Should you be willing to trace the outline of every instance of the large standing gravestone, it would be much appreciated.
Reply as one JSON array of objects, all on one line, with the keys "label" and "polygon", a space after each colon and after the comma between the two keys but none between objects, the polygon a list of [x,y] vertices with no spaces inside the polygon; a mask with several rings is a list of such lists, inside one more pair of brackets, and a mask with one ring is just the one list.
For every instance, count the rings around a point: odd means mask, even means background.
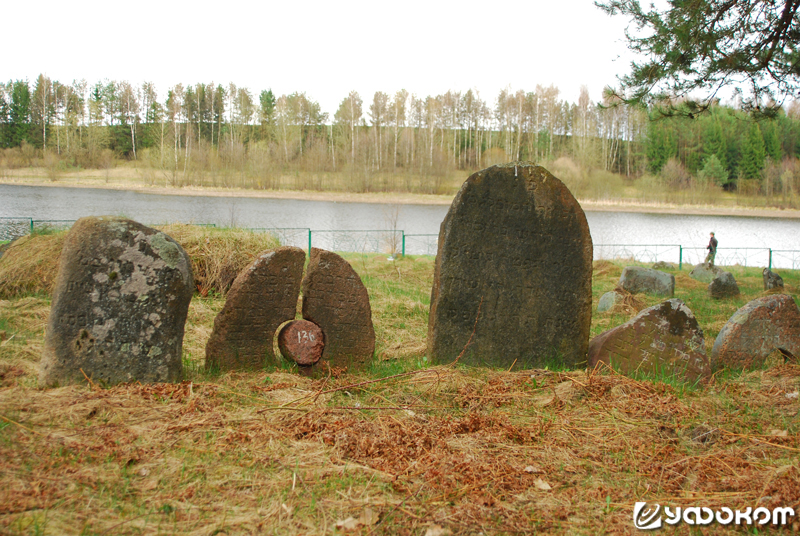
[{"label": "large standing gravestone", "polygon": [[769,355],[775,350],[779,350],[786,360],[797,361],[800,356],[800,310],[791,296],[783,294],[776,294],[755,299],[743,306],[732,316],[719,333],[712,349],[712,364],[714,368],[722,367],[747,368],[762,366]]},{"label": "large standing gravestone", "polygon": [[317,369],[328,366],[352,369],[359,369],[371,362],[374,353],[375,336],[368,293],[360,278],[347,261],[333,252],[312,248],[307,272],[302,283],[302,318],[318,325],[324,335],[324,346],[321,359],[314,365]]},{"label": "large standing gravestone", "polygon": [[305,255],[304,250],[293,247],[281,247],[260,254],[253,263],[238,275],[228,293],[224,307],[215,319],[213,331],[206,347],[206,368],[219,370],[258,369],[279,363],[273,347],[276,331],[281,324],[295,318]]},{"label": "large standing gravestone", "polygon": [[91,381],[110,385],[123,382],[173,382],[181,380],[184,327],[194,287],[190,260],[181,246],[164,233],[127,219],[111,217],[91,217],[78,220],[70,231],[63,246],[45,341],[39,384],[44,386]]},{"label": "large standing gravestone", "polygon": [[706,355],[703,332],[690,309],[680,299],[670,299],[642,311],[631,320],[593,338],[589,344],[588,359],[590,369],[602,362],[627,375],[639,374],[660,377],[674,376],[692,381],[705,377],[711,372]]},{"label": "large standing gravestone", "polygon": [[511,163],[490,167],[469,177],[456,196],[441,226],[431,299],[428,335],[428,349],[433,363],[450,363],[457,359],[464,364],[523,369],[558,362],[571,366],[585,362],[591,316],[592,240],[583,210],[564,184],[543,168],[529,163]]}]

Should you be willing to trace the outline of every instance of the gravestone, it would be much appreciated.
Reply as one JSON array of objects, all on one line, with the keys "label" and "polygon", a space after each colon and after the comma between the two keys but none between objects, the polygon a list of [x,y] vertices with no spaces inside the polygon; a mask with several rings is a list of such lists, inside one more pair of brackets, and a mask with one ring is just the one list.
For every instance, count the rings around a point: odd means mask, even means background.
[{"label": "gravestone", "polygon": [[784,285],[782,277],[768,268],[764,268],[762,273],[764,286],[764,290],[780,289],[781,291],[784,287]]},{"label": "gravestone", "polygon": [[663,261],[658,261],[653,264],[652,268],[656,270],[674,270],[676,269],[675,265],[669,262]]},{"label": "gravestone", "polygon": [[319,361],[322,355],[324,346],[324,338],[322,330],[315,323],[305,320],[295,320],[285,325],[281,330],[278,336],[278,343],[282,356],[292,360],[301,366],[310,366]]},{"label": "gravestone", "polygon": [[705,283],[709,283],[713,281],[713,279],[725,271],[716,266],[711,266],[706,263],[700,263],[693,268],[689,274],[691,278]]},{"label": "gravestone", "polygon": [[166,234],[128,219],[112,217],[86,217],[78,220],[68,233],[62,250],[45,340],[39,382],[43,387],[90,381],[108,385],[133,381],[147,383],[180,381],[182,374],[182,345],[188,309],[194,288],[190,259],[181,246]]},{"label": "gravestone", "polygon": [[350,370],[362,369],[370,363],[373,357],[375,345],[375,336],[368,293],[360,278],[347,261],[333,252],[312,248],[306,274],[302,282],[302,316],[320,327],[324,336],[324,346],[321,358],[314,367],[319,368],[330,366],[346,368]]},{"label": "gravestone", "polygon": [[762,367],[766,359],[773,351],[779,350],[786,360],[790,360],[796,363],[800,357],[800,311],[792,297],[784,294],[775,294],[754,299],[741,308],[732,316],[719,333],[712,349],[711,357],[712,367],[753,368]]},{"label": "gravestone", "polygon": [[593,338],[589,344],[588,357],[589,368],[593,368],[600,362],[608,364],[625,375],[639,374],[658,377],[677,377],[692,381],[709,376],[710,369],[705,350],[703,332],[690,309],[680,299],[670,299],[640,312],[637,316],[625,323]]},{"label": "gravestone", "polygon": [[603,294],[599,299],[597,309],[598,312],[604,312],[609,310],[616,304],[622,301],[623,295],[616,291],[611,291]]},{"label": "gravestone", "polygon": [[728,272],[723,272],[714,278],[708,286],[708,294],[713,298],[718,299],[740,295],[740,291],[732,273]]},{"label": "gravestone", "polygon": [[585,361],[591,317],[592,242],[583,210],[564,184],[542,167],[520,162],[494,166],[471,175],[459,190],[440,228],[428,329],[428,351],[433,363],[451,363],[457,359],[463,364],[523,369],[559,362],[570,367]]},{"label": "gravestone", "polygon": [[225,305],[214,321],[214,327],[206,347],[206,368],[219,370],[260,369],[267,365],[276,365],[280,362],[273,349],[276,332],[281,324],[295,318],[305,256],[304,250],[293,247],[280,247],[262,253],[245,269],[237,276],[227,295]]},{"label": "gravestone", "polygon": [[618,286],[632,294],[643,293],[670,297],[674,295],[675,279],[674,275],[652,269],[635,266],[628,266],[624,268],[619,280]]}]

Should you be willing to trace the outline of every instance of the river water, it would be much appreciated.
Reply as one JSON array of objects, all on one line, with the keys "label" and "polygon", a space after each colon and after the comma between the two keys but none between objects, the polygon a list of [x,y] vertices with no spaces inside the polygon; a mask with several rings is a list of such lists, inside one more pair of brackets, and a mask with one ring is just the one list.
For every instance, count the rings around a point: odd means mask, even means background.
[{"label": "river water", "polygon": [[[308,247],[308,229],[312,230],[313,246],[342,250],[387,250],[393,228],[406,233],[406,253],[435,253],[436,234],[449,206],[439,205],[396,205],[259,198],[165,195],[127,191],[85,188],[23,186],[0,184],[0,218],[24,218],[36,220],[72,220],[91,215],[116,215],[128,217],[146,224],[175,223],[197,223],[254,228],[280,228],[279,234],[286,242],[303,247]],[[772,266],[777,267],[800,268],[800,221],[792,219],[721,216],[676,215],[626,212],[587,212],[587,217],[595,249],[595,258],[634,257],[643,261],[665,260],[672,262],[696,263],[702,260],[710,231],[714,231],[719,242],[718,264],[743,264],[751,266],[767,266],[772,248]]]}]

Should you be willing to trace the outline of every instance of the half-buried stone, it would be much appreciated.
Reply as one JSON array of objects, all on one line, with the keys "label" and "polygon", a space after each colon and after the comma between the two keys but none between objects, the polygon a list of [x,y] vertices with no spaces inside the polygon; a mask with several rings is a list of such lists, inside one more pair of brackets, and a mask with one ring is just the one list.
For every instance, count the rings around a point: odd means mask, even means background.
[{"label": "half-buried stone", "polygon": [[705,350],[703,332],[691,310],[680,299],[670,299],[640,312],[636,317],[621,325],[597,336],[590,341],[588,353],[588,362],[590,369],[602,362],[627,375],[641,375],[660,378],[676,377],[690,381],[696,381],[709,375],[710,369]]},{"label": "half-buried stone", "polygon": [[147,383],[180,381],[182,374],[182,345],[189,304],[194,290],[190,259],[181,246],[166,234],[128,219],[112,217],[89,217],[78,220],[68,233],[62,250],[45,340],[39,382],[43,387],[90,381],[108,385],[133,381]]},{"label": "half-buried stone", "polygon": [[428,333],[428,351],[433,363],[450,363],[458,359],[462,364],[521,369],[545,366],[556,362],[571,367],[585,362],[591,318],[592,240],[583,210],[564,184],[545,169],[525,161],[494,166],[474,174],[462,185],[441,225],[431,298]]},{"label": "half-buried stone", "polygon": [[711,298],[719,299],[736,296],[740,295],[740,291],[732,273],[723,271],[723,272],[715,277],[708,286],[708,293]]},{"label": "half-buried stone", "polygon": [[206,368],[222,370],[254,370],[280,363],[273,346],[276,332],[280,325],[295,318],[305,256],[303,249],[292,247],[281,247],[260,254],[251,264],[238,275],[230,289],[222,310],[215,319],[213,330],[206,347]]},{"label": "half-buried stone", "polygon": [[785,359],[796,362],[800,356],[800,311],[792,297],[784,294],[776,294],[754,299],[738,310],[723,327],[716,339],[710,355],[713,368],[726,367],[741,369],[762,367],[771,353],[778,349]]},{"label": "half-buried stone", "polygon": [[713,279],[725,271],[716,266],[712,266],[706,263],[700,263],[693,268],[689,274],[691,278],[705,283],[709,283],[713,281]]},{"label": "half-buried stone", "polygon": [[314,365],[315,370],[326,370],[327,366],[351,370],[363,369],[371,363],[374,354],[375,336],[368,293],[360,278],[348,262],[335,253],[312,247],[306,274],[302,282],[302,314],[303,318],[319,326],[324,336],[324,346],[321,359]]},{"label": "half-buried stone", "polygon": [[670,297],[674,295],[675,279],[674,275],[648,268],[636,266],[628,266],[624,268],[619,280],[618,286],[632,294],[645,293],[660,296]]}]

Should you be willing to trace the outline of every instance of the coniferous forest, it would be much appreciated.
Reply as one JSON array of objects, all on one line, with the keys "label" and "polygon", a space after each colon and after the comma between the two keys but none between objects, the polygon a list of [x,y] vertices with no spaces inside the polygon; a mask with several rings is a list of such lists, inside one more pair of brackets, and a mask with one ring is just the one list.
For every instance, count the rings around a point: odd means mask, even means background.
[{"label": "coniferous forest", "polygon": [[234,84],[178,84],[161,95],[152,83],[137,85],[124,81],[62,83],[42,75],[33,83],[19,79],[0,85],[0,177],[12,175],[16,169],[39,168],[53,181],[72,171],[130,166],[145,183],[172,186],[203,186],[273,189],[279,188],[376,192],[452,193],[467,173],[500,162],[523,159],[542,163],[568,184],[578,197],[602,199],[628,196],[713,203],[725,194],[780,206],[800,206],[800,102],[787,103],[775,119],[756,120],[735,106],[719,104],[696,116],[661,117],[653,110],[616,104],[610,98],[594,103],[584,87],[576,104],[560,98],[558,87],[537,85],[532,91],[503,90],[492,101],[472,90],[422,97],[403,90],[390,94],[379,91],[367,100],[355,91],[343,97],[335,113],[326,112],[307,94],[300,92],[278,96],[268,89],[257,94]]}]

